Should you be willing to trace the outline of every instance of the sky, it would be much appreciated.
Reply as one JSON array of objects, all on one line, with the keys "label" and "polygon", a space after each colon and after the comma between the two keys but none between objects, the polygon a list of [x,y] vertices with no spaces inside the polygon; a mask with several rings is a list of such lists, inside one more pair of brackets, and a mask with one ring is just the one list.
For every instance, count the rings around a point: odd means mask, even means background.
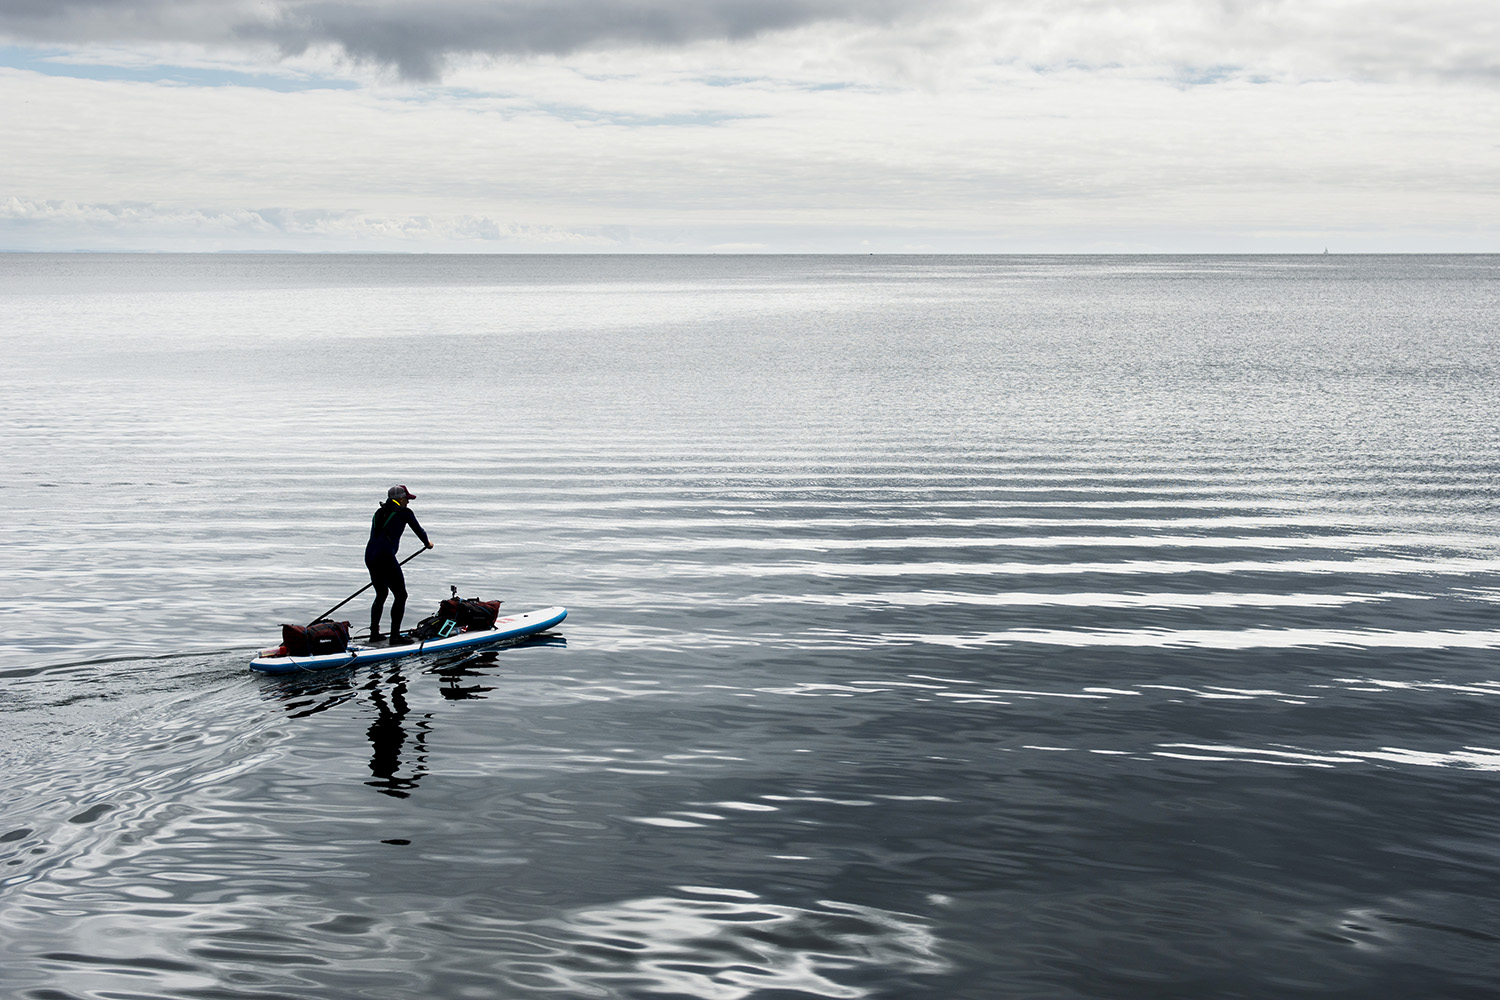
[{"label": "sky", "polygon": [[1493,0],[0,0],[0,250],[780,253],[1259,253],[1500,252],[1500,4]]}]

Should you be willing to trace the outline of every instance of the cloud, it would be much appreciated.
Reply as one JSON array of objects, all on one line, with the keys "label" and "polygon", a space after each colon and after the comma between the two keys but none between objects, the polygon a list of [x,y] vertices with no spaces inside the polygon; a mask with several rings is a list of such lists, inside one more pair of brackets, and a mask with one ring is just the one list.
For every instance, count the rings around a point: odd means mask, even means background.
[{"label": "cloud", "polygon": [[[853,0],[767,0],[754,10],[736,0],[666,0],[436,1],[423,9],[399,0],[0,0],[0,131],[5,137],[0,246],[11,248],[693,249],[825,250],[925,246],[952,249],[1098,248],[1105,238],[1131,248],[1245,248],[1222,234],[1347,232],[1394,233],[1387,247],[1493,247],[1499,195],[1493,185],[1500,22],[1475,0],[1362,0],[1358,19],[1344,0],[948,0],[919,12],[904,0],[854,11]],[[401,72],[443,73],[444,87],[387,86]],[[1438,234],[1403,244],[1399,233]]]},{"label": "cloud", "polygon": [[626,46],[669,47],[710,40],[738,40],[823,21],[887,22],[919,4],[907,0],[673,0],[640,0],[629,4],[613,0],[558,0],[476,4],[451,1],[446,3],[387,3],[375,7],[325,1],[287,6],[273,24],[240,26],[239,35],[271,41],[286,55],[298,55],[317,45],[332,44],[357,61],[394,67],[404,79],[422,81],[436,79],[448,57],[464,55],[567,55],[580,50]]},{"label": "cloud", "polygon": [[195,0],[0,0],[0,34],[31,42],[76,43],[135,41],[186,42],[215,46],[271,45],[284,56],[298,56],[318,47],[331,47],[357,62],[392,68],[408,81],[435,81],[450,58],[471,55],[504,56],[565,55],[584,50],[627,47],[672,47],[707,41],[740,41],[772,32],[832,21],[888,25],[909,14],[930,12],[945,5],[941,0],[439,0],[284,0],[254,3]]},{"label": "cloud", "polygon": [[181,44],[288,58],[329,51],[350,62],[393,71],[406,81],[431,82],[464,57],[534,57],[629,49],[667,50],[714,42],[736,43],[823,25],[845,40],[869,28],[886,29],[876,48],[939,65],[961,58],[1055,69],[1149,67],[1176,74],[1187,85],[1210,83],[1246,73],[1316,79],[1344,76],[1371,79],[1410,77],[1465,79],[1500,84],[1500,18],[1494,17],[1493,0],[1195,0],[427,0],[0,0],[0,36],[28,44],[82,45]]},{"label": "cloud", "polygon": [[110,245],[131,245],[140,237],[199,240],[201,246],[291,245],[324,247],[377,245],[403,249],[431,245],[498,245],[563,249],[613,249],[631,241],[628,229],[616,226],[573,228],[503,222],[484,215],[385,215],[345,210],[271,208],[251,209],[198,208],[148,202],[85,203],[10,197],[0,199],[0,240],[6,233],[14,237],[29,229],[69,238],[102,239]]}]

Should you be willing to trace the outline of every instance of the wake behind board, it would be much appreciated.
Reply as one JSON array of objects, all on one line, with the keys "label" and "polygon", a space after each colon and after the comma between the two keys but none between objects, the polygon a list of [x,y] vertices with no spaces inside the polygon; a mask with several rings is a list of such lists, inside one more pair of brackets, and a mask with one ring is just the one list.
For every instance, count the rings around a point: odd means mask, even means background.
[{"label": "wake behind board", "polygon": [[462,632],[448,637],[430,639],[397,646],[381,645],[367,646],[352,644],[343,652],[297,657],[259,655],[249,663],[252,670],[274,674],[336,668],[421,654],[479,646],[540,633],[561,623],[568,613],[564,607],[553,607],[536,611],[497,618],[494,629]]}]

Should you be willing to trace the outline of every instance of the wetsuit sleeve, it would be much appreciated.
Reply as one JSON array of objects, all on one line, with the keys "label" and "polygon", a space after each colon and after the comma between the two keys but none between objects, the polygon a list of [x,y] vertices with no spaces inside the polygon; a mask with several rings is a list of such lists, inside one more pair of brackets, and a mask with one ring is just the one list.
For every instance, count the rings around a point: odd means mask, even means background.
[{"label": "wetsuit sleeve", "polygon": [[415,515],[409,507],[403,507],[407,522],[424,545],[429,544],[428,536],[419,523]]}]

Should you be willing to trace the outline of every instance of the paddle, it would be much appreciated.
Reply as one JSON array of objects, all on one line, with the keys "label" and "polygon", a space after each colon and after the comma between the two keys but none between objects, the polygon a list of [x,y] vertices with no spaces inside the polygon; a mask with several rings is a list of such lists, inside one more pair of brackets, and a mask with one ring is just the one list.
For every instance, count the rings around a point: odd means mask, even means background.
[{"label": "paddle", "polygon": [[[373,581],[368,583],[324,613],[313,620],[314,622],[326,618],[334,612],[374,585]],[[427,548],[423,547],[418,549],[411,555],[400,561],[399,565],[404,565],[422,553]]]}]

